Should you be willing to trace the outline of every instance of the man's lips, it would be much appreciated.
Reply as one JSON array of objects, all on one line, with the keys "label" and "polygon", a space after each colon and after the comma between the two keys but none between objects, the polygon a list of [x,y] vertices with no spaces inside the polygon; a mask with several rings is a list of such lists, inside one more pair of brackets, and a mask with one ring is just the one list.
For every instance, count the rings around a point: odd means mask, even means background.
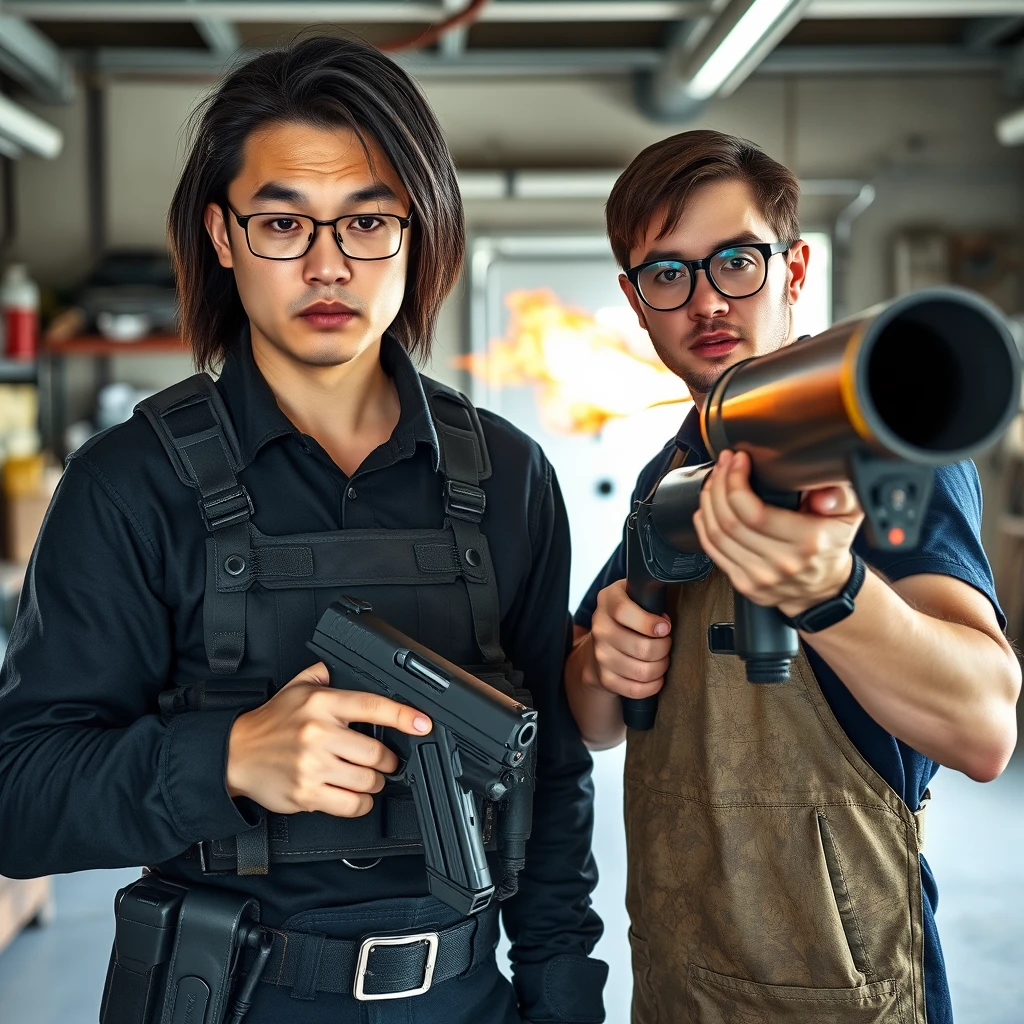
[{"label": "man's lips", "polygon": [[318,302],[311,305],[301,312],[300,316],[309,324],[320,327],[333,327],[345,325],[358,314],[349,307],[341,303]]},{"label": "man's lips", "polygon": [[700,335],[696,341],[690,346],[690,350],[696,354],[708,357],[714,357],[730,353],[739,343],[740,339],[725,331],[718,331]]}]

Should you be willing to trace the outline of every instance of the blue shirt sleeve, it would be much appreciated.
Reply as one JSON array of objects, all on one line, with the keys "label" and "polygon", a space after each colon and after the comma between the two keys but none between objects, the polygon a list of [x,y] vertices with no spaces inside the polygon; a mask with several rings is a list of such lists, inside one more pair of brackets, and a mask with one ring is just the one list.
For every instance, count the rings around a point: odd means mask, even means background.
[{"label": "blue shirt sleeve", "polygon": [[[597,598],[600,591],[626,576],[625,545],[625,517],[624,515],[623,538],[593,582],[582,600],[574,615],[574,623],[586,630],[590,629],[592,618],[597,605]],[[629,511],[641,496],[646,496],[654,485],[667,469],[675,450],[674,439],[666,444],[662,449],[647,465],[640,474],[630,500]]]},{"label": "blue shirt sleeve", "polygon": [[866,561],[892,581],[918,574],[939,574],[954,577],[976,588],[992,602],[1001,628],[1005,628],[1006,620],[997,600],[992,570],[981,543],[982,493],[976,467],[971,460],[936,468],[930,502],[925,515],[918,547],[908,551],[885,551],[868,547],[862,530],[854,546]]}]

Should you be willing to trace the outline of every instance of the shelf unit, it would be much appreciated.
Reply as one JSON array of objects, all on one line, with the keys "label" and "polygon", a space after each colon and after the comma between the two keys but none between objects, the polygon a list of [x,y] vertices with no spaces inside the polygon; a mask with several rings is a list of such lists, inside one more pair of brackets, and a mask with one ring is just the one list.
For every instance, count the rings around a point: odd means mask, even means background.
[{"label": "shelf unit", "polygon": [[63,437],[66,426],[67,391],[65,363],[68,358],[87,358],[94,361],[96,392],[112,381],[112,359],[119,356],[186,355],[190,352],[187,345],[179,336],[169,335],[148,336],[131,341],[118,342],[98,335],[84,335],[67,341],[57,342],[47,341],[41,346],[39,364],[40,414],[42,436],[46,446],[63,456]]}]

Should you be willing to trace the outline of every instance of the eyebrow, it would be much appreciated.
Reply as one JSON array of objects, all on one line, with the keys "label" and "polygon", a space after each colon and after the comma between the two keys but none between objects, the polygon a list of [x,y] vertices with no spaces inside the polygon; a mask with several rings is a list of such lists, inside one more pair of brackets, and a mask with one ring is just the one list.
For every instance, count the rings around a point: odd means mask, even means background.
[{"label": "eyebrow", "polygon": [[[308,203],[309,199],[305,192],[278,182],[271,181],[263,184],[252,196],[253,202],[272,201],[300,205]],[[398,196],[390,186],[383,182],[375,182],[374,184],[358,190],[347,197],[346,203],[357,205],[368,202],[398,201]]]},{"label": "eyebrow", "polygon": [[[723,249],[740,246],[756,242],[761,242],[757,235],[751,232],[747,232],[738,236],[717,242],[709,255],[718,252]],[[657,249],[648,252],[641,262],[646,263],[661,261],[686,261],[678,250]]]}]

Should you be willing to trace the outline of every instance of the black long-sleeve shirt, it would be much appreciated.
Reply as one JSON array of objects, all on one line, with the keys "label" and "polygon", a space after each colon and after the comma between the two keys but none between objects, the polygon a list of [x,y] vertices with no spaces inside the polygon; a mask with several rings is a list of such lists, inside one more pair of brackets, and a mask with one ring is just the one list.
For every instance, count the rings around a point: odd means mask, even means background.
[{"label": "black long-sleeve shirt", "polygon": [[[156,700],[172,676],[208,677],[202,615],[207,536],[194,491],[180,483],[150,423],[138,414],[71,457],[33,553],[0,681],[0,873],[15,877],[168,862],[197,841],[234,835],[249,824],[225,789],[228,734],[237,712],[219,710],[161,719]],[[534,828],[519,894],[502,906],[505,924],[513,943],[513,965],[524,1011],[563,967],[590,953],[602,929],[588,899],[597,879],[591,855],[592,808],[591,762],[569,711],[561,681],[569,634],[567,598],[570,549],[566,514],[553,472],[538,445],[500,417],[480,412],[493,467],[482,528],[490,543],[499,593],[502,644],[509,659],[524,672],[540,718]],[[238,475],[255,503],[254,525],[267,535],[370,528],[438,528],[444,517],[434,430],[422,386],[407,353],[386,336],[380,357],[398,392],[402,413],[394,433],[348,478],[314,439],[299,432],[279,409],[244,337],[217,382],[238,434],[245,467]],[[264,920],[273,925],[302,910],[427,893],[421,858],[391,857],[370,871],[350,871],[333,862],[273,865],[268,876],[231,880],[261,900]]]}]

